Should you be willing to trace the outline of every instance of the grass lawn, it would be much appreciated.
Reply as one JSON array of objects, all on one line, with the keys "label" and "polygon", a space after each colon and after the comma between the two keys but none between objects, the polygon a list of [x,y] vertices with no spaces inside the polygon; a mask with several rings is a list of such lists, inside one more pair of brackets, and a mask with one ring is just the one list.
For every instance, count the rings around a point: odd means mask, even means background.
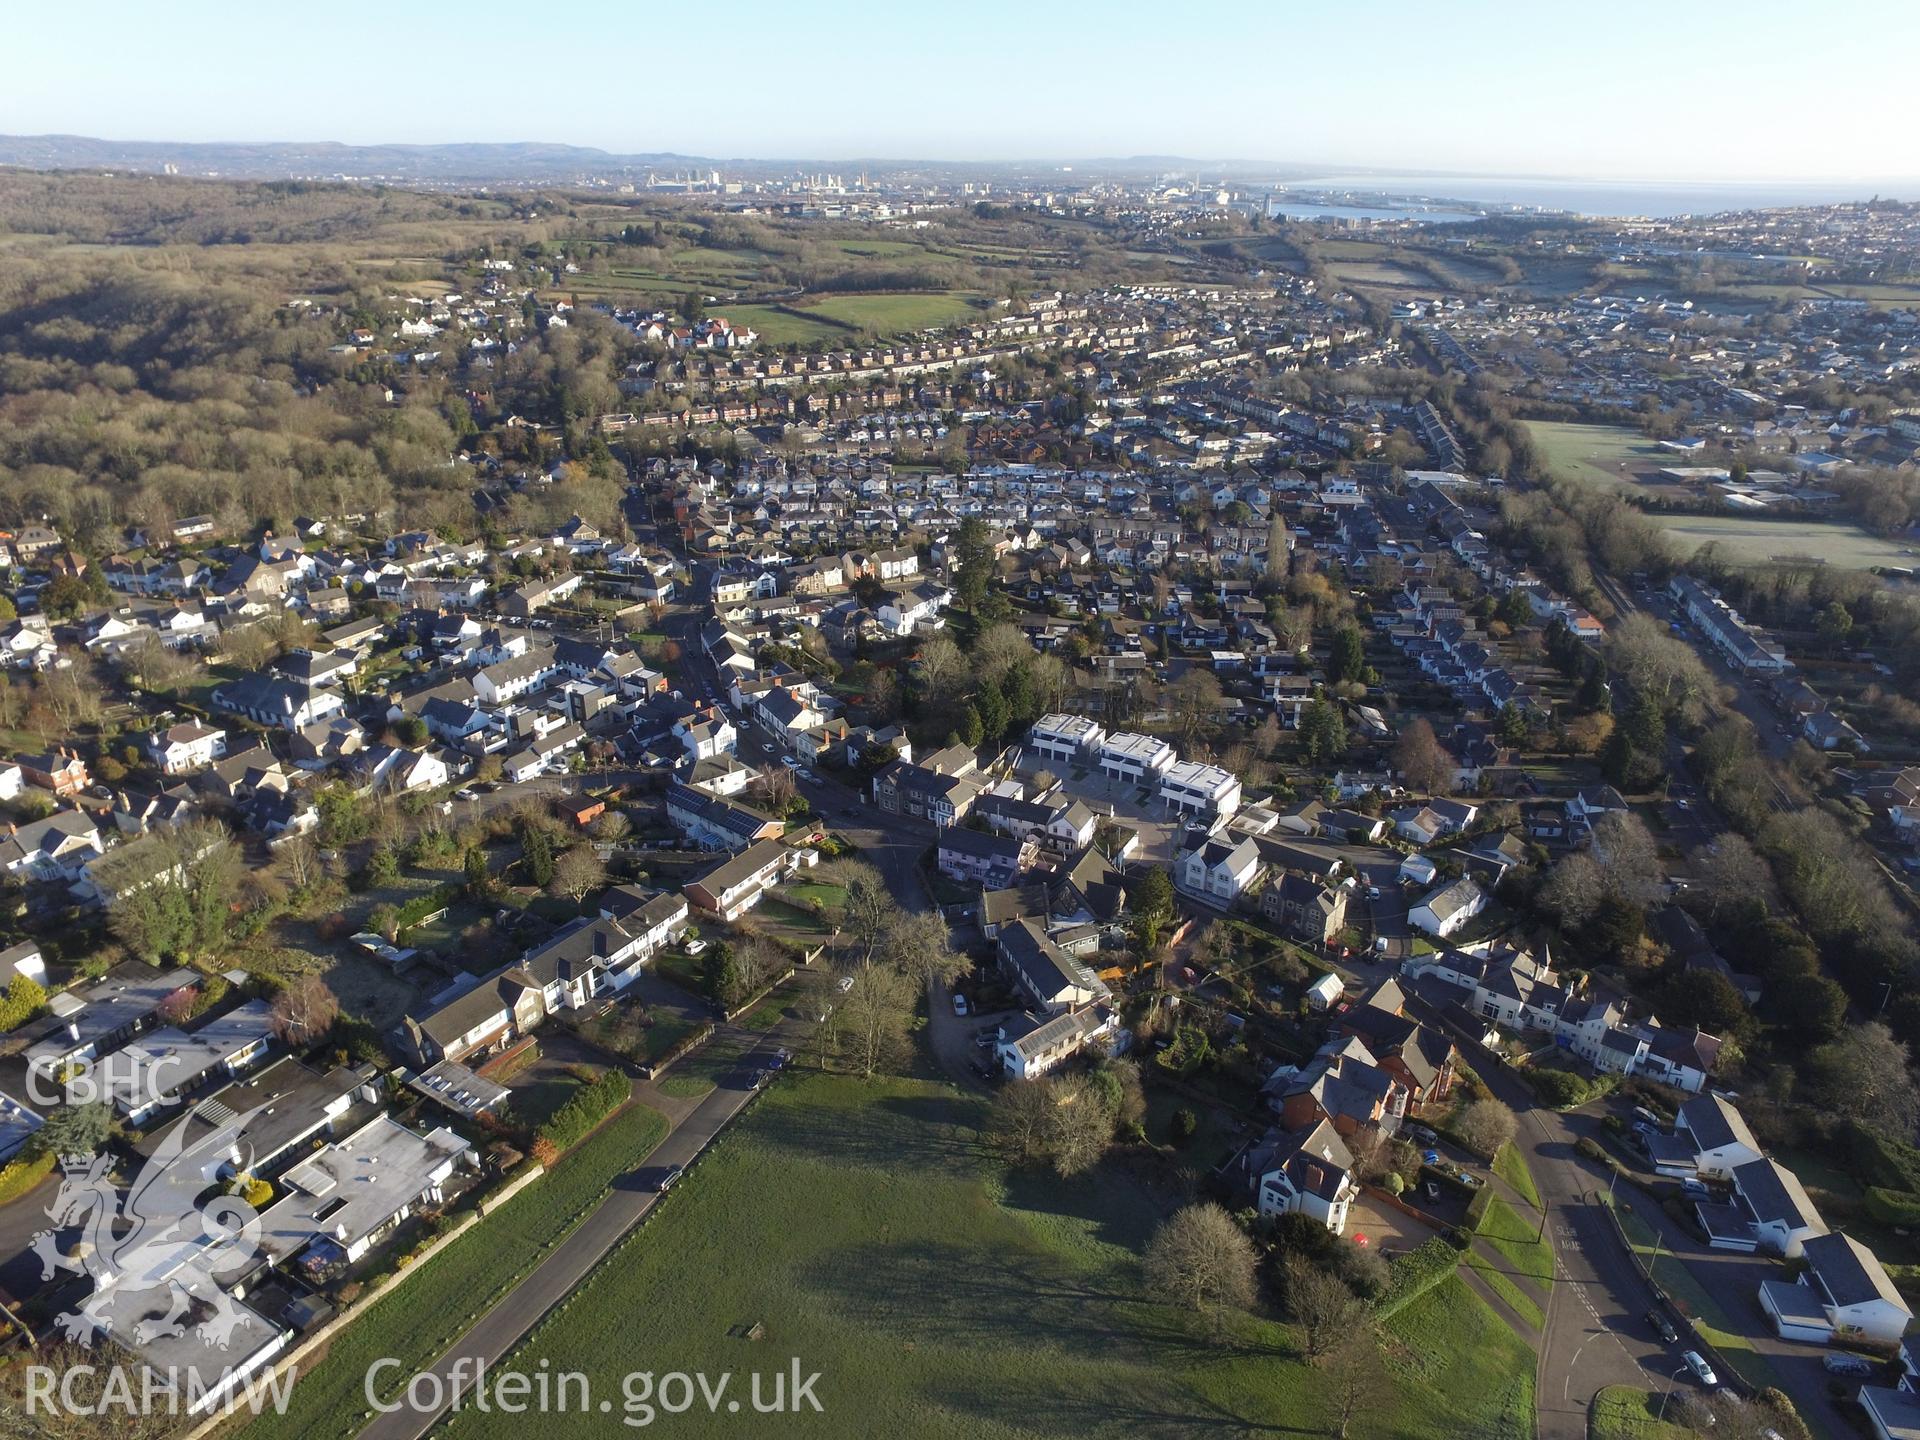
[{"label": "grass lawn", "polygon": [[1369,1411],[1356,1429],[1360,1436],[1389,1436],[1404,1440],[1416,1437],[1471,1436],[1494,1440],[1530,1440],[1535,1432],[1535,1356],[1525,1342],[1455,1274],[1395,1315],[1385,1326],[1389,1372],[1398,1383],[1399,1403],[1389,1411]]},{"label": "grass lawn", "polygon": [[1662,468],[1691,463],[1679,452],[1662,450],[1657,443],[1630,427],[1562,422],[1527,421],[1527,427],[1551,471],[1567,477],[1599,481],[1613,485],[1632,483],[1637,475]]},{"label": "grass lawn", "polygon": [[846,899],[846,890],[844,886],[814,881],[794,881],[779,887],[777,894],[800,902],[814,902],[829,907],[844,906]]},{"label": "grass lawn", "polygon": [[769,894],[761,901],[760,914],[785,929],[820,937],[830,935],[830,928],[821,917],[778,898],[776,894]]},{"label": "grass lawn", "polygon": [[1536,1302],[1500,1268],[1487,1258],[1475,1251],[1468,1251],[1467,1261],[1486,1283],[1512,1310],[1537,1331],[1544,1327],[1544,1316]]},{"label": "grass lawn", "polygon": [[982,312],[968,295],[958,292],[931,293],[838,295],[819,299],[802,299],[795,308],[880,335],[901,334],[962,323],[980,318]]},{"label": "grass lawn", "polygon": [[1524,1218],[1501,1198],[1493,1197],[1478,1232],[1489,1241],[1521,1276],[1551,1284],[1554,1273],[1552,1248],[1548,1243],[1536,1238],[1537,1224]]},{"label": "grass lawn", "polygon": [[1492,1168],[1494,1174],[1514,1189],[1517,1194],[1536,1209],[1540,1208],[1540,1199],[1524,1155],[1510,1142],[1499,1151]]},{"label": "grass lawn", "polygon": [[620,1174],[633,1166],[666,1135],[665,1118],[642,1106],[633,1104],[612,1119],[541,1179],[446,1248],[331,1342],[324,1360],[301,1371],[284,1416],[264,1415],[247,1426],[249,1436],[306,1440],[342,1440],[359,1432],[366,1420],[365,1375],[373,1361],[390,1355],[404,1362],[400,1380],[425,1365],[574,1228]]},{"label": "grass lawn", "polygon": [[[698,1164],[653,1217],[503,1365],[531,1372],[543,1359],[593,1376],[597,1394],[617,1393],[617,1377],[633,1370],[731,1372],[817,1371],[822,1415],[803,1412],[780,1422],[794,1434],[979,1437],[1329,1433],[1323,1377],[1298,1361],[1288,1327],[1246,1315],[1215,1341],[1189,1315],[1142,1299],[1137,1257],[1164,1207],[1116,1164],[1064,1183],[1049,1175],[1005,1175],[978,1144],[985,1101],[933,1082],[803,1075],[782,1081]],[[1384,1333],[1388,1393],[1359,1421],[1355,1436],[1530,1435],[1534,1358],[1480,1299],[1450,1281],[1396,1316]],[[443,1426],[450,1440],[522,1436],[525,1419],[465,1410]],[[695,1409],[674,1419],[676,1434],[740,1434],[739,1419]],[[758,1322],[765,1338],[746,1347],[728,1331]]]},{"label": "grass lawn", "polygon": [[1684,1427],[1655,1419],[1662,1398],[1658,1395],[1622,1386],[1605,1387],[1595,1395],[1589,1418],[1589,1440],[1686,1440],[1693,1432]]},{"label": "grass lawn", "polygon": [[697,1099],[709,1093],[714,1087],[714,1082],[702,1076],[676,1072],[657,1082],[660,1093],[676,1098]]},{"label": "grass lawn", "polygon": [[1809,557],[1839,568],[1866,569],[1878,565],[1913,567],[1917,560],[1898,541],[1875,536],[1852,525],[1834,522],[1785,521],[1729,516],[1657,515],[1649,517],[1667,533],[1681,557],[1688,557],[1707,544],[1735,559],[1758,562],[1787,557]]}]

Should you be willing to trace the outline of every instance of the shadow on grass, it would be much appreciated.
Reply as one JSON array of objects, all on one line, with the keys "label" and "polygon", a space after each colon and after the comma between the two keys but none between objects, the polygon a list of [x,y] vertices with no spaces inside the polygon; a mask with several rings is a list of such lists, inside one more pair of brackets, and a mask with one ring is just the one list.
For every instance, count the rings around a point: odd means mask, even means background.
[{"label": "shadow on grass", "polygon": [[1082,1275],[1039,1254],[943,1242],[861,1244],[841,1247],[817,1257],[797,1275],[802,1285],[857,1324],[879,1328],[919,1347],[1060,1350],[1113,1363],[1163,1369],[1238,1361],[1270,1362],[1294,1356],[1290,1349],[1227,1336],[1216,1339],[1202,1332],[1199,1321],[1120,1286],[1118,1275]]},{"label": "shadow on grass", "polygon": [[1050,1435],[1142,1436],[1168,1440],[1204,1434],[1324,1436],[1330,1433],[1325,1425],[1307,1417],[1295,1422],[1263,1421],[1234,1411],[1169,1381],[1166,1402],[1153,1404],[1143,1397],[1118,1394],[1106,1386],[1084,1386],[1075,1391],[1050,1384],[1045,1387],[983,1379],[977,1383],[953,1382],[932,1390],[929,1397],[953,1411],[992,1420],[1011,1433],[1042,1433]]},{"label": "shadow on grass", "polygon": [[984,1152],[977,1128],[986,1111],[977,1099],[960,1095],[935,1094],[908,1096],[883,1096],[864,1104],[850,1105],[794,1101],[780,1105],[777,1122],[756,1125],[754,1142],[770,1149],[777,1159],[798,1158],[814,1162],[830,1159],[835,1166],[858,1166],[894,1171],[909,1167],[934,1168],[954,1173],[956,1178],[976,1178]]}]

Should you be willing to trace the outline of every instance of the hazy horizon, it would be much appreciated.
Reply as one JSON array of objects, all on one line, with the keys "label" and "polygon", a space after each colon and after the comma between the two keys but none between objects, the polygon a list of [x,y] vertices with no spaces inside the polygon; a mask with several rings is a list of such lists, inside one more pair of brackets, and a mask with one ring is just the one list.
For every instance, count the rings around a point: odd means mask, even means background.
[{"label": "hazy horizon", "polygon": [[1383,0],[1342,10],[1204,0],[1173,13],[1135,1],[1041,9],[985,0],[962,16],[918,14],[869,3],[830,3],[796,21],[790,9],[748,0],[720,16],[634,14],[605,0],[583,0],[557,24],[533,26],[523,11],[489,0],[465,7],[453,32],[443,16],[345,0],[322,11],[233,12],[201,0],[143,14],[78,0],[14,17],[19,65],[0,101],[0,132],[162,143],[413,145],[537,143],[721,159],[1065,165],[1168,155],[1197,162],[1462,177],[1661,183],[1882,183],[1916,178],[1920,101],[1902,66],[1920,35],[1920,9],[1888,0],[1841,0],[1813,26],[1783,0],[1679,6],[1624,0],[1598,22],[1499,0],[1437,23],[1430,6]]}]

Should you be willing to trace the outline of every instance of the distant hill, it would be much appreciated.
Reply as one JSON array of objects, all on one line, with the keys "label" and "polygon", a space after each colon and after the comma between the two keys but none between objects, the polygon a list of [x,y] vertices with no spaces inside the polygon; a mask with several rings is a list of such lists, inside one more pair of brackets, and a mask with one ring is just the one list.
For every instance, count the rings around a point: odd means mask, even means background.
[{"label": "distant hill", "polygon": [[388,179],[404,182],[555,182],[595,176],[612,176],[710,164],[698,158],[670,153],[618,155],[595,148],[543,143],[354,146],[331,142],[291,143],[191,143],[118,141],[66,135],[0,136],[0,164],[35,169],[116,169],[159,173],[172,165],[180,174],[251,179],[329,178]]}]

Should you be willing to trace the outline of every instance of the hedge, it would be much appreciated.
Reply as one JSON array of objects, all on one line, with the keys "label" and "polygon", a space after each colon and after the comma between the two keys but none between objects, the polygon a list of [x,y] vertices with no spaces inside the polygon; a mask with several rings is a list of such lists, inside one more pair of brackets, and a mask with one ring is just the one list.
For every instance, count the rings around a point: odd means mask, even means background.
[{"label": "hedge", "polygon": [[1876,1222],[1893,1227],[1920,1227],[1920,1193],[1877,1185],[1866,1188],[1865,1197],[1867,1211]]},{"label": "hedge", "polygon": [[31,1158],[17,1158],[0,1169],[0,1204],[5,1204],[27,1193],[50,1173],[57,1158],[50,1153]]},{"label": "hedge", "polygon": [[1454,1273],[1460,1261],[1462,1251],[1446,1238],[1436,1237],[1425,1242],[1414,1250],[1395,1257],[1389,1263],[1389,1284],[1374,1305],[1376,1316],[1381,1319],[1388,1318]]},{"label": "hedge", "polygon": [[463,894],[464,884],[448,883],[410,899],[398,908],[394,927],[397,934],[422,922],[427,917],[451,906]]},{"label": "hedge", "polygon": [[548,1141],[563,1152],[580,1142],[607,1117],[627,1101],[631,1093],[631,1081],[623,1070],[611,1069],[581,1089],[557,1111],[539,1131],[539,1137]]},{"label": "hedge", "polygon": [[1554,1109],[1569,1109],[1611,1091],[1618,1082],[1615,1076],[1586,1077],[1564,1070],[1544,1066],[1521,1070],[1521,1078],[1543,1103]]}]

